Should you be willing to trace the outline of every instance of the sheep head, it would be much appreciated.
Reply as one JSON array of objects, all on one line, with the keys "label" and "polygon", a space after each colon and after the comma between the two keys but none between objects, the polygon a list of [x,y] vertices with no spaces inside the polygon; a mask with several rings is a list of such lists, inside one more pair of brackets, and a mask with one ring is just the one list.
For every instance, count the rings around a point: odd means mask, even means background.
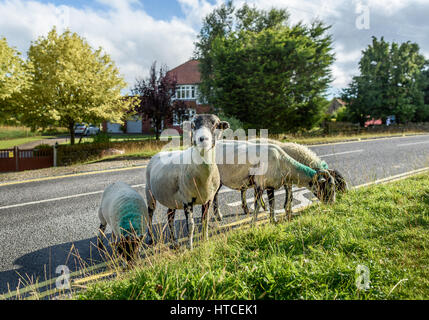
[{"label": "sheep head", "polygon": [[221,121],[216,115],[208,114],[200,114],[195,116],[191,123],[191,128],[192,142],[193,146],[197,147],[201,151],[207,151],[213,148],[215,145],[219,131],[225,130],[229,128],[229,122]]},{"label": "sheep head", "polygon": [[336,190],[335,183],[335,179],[331,176],[329,172],[325,170],[319,170],[314,176],[310,184],[311,189],[318,199],[324,203],[331,203],[335,201]]},{"label": "sheep head", "polygon": [[345,192],[348,190],[348,186],[347,182],[343,176],[336,170],[328,170],[328,171],[335,180],[336,191],[341,192]]},{"label": "sheep head", "polygon": [[127,235],[128,236],[122,236],[116,246],[117,252],[118,254],[124,258],[128,263],[136,257],[138,253],[138,249],[142,239],[141,238],[143,237],[139,237]]}]

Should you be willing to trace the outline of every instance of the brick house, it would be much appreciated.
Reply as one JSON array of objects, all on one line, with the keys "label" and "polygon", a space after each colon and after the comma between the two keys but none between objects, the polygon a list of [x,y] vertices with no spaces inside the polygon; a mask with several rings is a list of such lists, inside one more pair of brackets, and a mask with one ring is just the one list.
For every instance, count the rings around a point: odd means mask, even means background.
[{"label": "brick house", "polygon": [[[175,76],[177,80],[175,100],[183,100],[188,107],[188,114],[191,118],[194,114],[210,113],[210,106],[206,103],[200,100],[198,87],[201,82],[201,75],[198,68],[199,63],[198,60],[190,60],[167,72],[167,75]],[[152,127],[149,119],[142,119],[137,115],[125,122],[125,133],[140,133],[147,134],[152,133]],[[122,133],[121,129],[119,124],[105,122],[103,125],[103,131],[115,133]],[[181,132],[181,125],[174,114],[173,118],[166,121],[164,127],[169,128],[173,128]]]},{"label": "brick house", "polygon": [[344,101],[338,98],[334,98],[331,103],[327,111],[327,113],[332,115],[335,112],[340,108],[347,105]]}]

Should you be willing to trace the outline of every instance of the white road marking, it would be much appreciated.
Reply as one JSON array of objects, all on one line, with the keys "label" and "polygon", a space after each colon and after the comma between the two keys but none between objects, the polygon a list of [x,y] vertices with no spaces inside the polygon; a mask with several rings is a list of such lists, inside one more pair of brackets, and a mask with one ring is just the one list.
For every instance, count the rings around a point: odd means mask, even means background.
[{"label": "white road marking", "polygon": [[232,189],[231,189],[225,186],[223,186],[219,192],[219,194],[228,193],[228,192],[237,191]]},{"label": "white road marking", "polygon": [[403,147],[408,146],[421,144],[425,144],[429,143],[429,141],[422,141],[420,142],[409,143],[403,144],[398,144],[397,147]]},{"label": "white road marking", "polygon": [[[41,200],[11,205],[5,206],[0,207],[0,210],[20,207],[38,204],[57,201],[65,200],[75,198],[91,195],[93,195],[100,194],[104,192],[104,190],[101,190],[97,191],[85,193],[84,193],[54,198]],[[220,190],[219,194],[236,191],[226,187],[224,187]],[[143,184],[138,184],[140,185],[134,185],[130,187],[137,188],[144,187],[147,185]]]},{"label": "white road marking", "polygon": [[[50,202],[58,201],[75,198],[91,195],[93,195],[100,194],[104,192],[104,190],[101,190],[92,192],[85,193],[66,196],[42,200],[23,203],[5,206],[0,207],[0,210],[14,208],[32,205]],[[138,185],[137,185],[130,186],[134,188],[145,187],[145,184],[140,184]]]},{"label": "white road marking", "polygon": [[365,151],[362,149],[358,150],[356,150],[343,152],[328,154],[320,156],[319,156],[320,158],[333,156],[340,155],[348,154],[353,153],[359,153]]}]

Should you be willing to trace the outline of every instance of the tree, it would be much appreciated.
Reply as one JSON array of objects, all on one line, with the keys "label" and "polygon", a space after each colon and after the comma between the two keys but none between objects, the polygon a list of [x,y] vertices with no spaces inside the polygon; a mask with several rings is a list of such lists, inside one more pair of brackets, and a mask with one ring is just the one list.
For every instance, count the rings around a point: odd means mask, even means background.
[{"label": "tree", "polygon": [[20,56],[19,52],[9,46],[5,38],[1,38],[0,41],[0,121],[4,122],[14,120],[19,116],[15,99],[28,84],[28,78],[25,72],[24,63]]},{"label": "tree", "polygon": [[291,27],[287,25],[289,16],[286,10],[273,9],[269,11],[258,10],[245,5],[234,14],[235,8],[229,3],[215,10],[205,19],[196,46],[196,56],[200,61],[202,81],[200,89],[204,98],[211,104],[228,116],[232,116],[240,120],[246,128],[265,128],[275,133],[311,128],[322,118],[326,104],[323,95],[331,80],[330,67],[334,60],[331,47],[332,43],[331,36],[326,34],[329,27],[317,21],[309,26],[300,23]]},{"label": "tree", "polygon": [[363,124],[368,117],[381,118],[384,122],[388,116],[395,115],[397,122],[404,123],[411,121],[418,121],[424,116],[425,106],[423,88],[424,83],[422,75],[426,62],[424,57],[419,52],[419,47],[416,43],[407,42],[400,44],[386,42],[383,37],[379,40],[374,36],[372,43],[362,53],[362,57],[359,63],[360,75],[354,77],[350,86],[343,91],[343,97],[349,104],[350,118]]},{"label": "tree", "polygon": [[416,115],[417,121],[421,121],[428,122],[429,120],[429,69],[426,68],[423,72],[422,71],[421,77],[423,92],[423,96],[424,102],[423,106],[416,111]]},{"label": "tree", "polygon": [[173,104],[172,98],[175,96],[176,85],[177,81],[174,76],[167,74],[167,67],[160,67],[158,73],[156,69],[156,62],[154,62],[151,67],[149,77],[146,79],[137,79],[136,83],[132,91],[133,94],[139,98],[139,104],[133,109],[138,113],[143,115],[150,119],[155,129],[156,140],[158,140],[160,136],[161,130],[167,119],[171,119],[175,107],[180,108],[184,107],[180,104]]},{"label": "tree", "polygon": [[59,35],[55,28],[45,37],[41,37],[32,44],[28,52],[27,70],[30,75],[31,85],[24,92],[22,101],[23,111],[22,121],[33,128],[44,128],[49,125],[57,125],[69,128],[72,145],[75,141],[74,126],[80,122],[89,122],[97,124],[103,121],[120,121],[126,111],[129,107],[130,101],[122,98],[121,91],[126,85],[117,68],[109,56],[103,52],[101,48],[93,50],[85,40],[75,33],[67,31]]}]

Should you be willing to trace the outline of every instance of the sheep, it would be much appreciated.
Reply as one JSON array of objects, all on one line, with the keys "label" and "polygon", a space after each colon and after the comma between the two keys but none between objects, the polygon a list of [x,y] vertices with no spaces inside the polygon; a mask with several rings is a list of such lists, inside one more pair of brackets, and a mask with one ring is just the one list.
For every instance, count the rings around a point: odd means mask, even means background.
[{"label": "sheep", "polygon": [[[205,237],[208,238],[208,228],[207,224],[209,211],[213,198],[220,185],[220,176],[215,160],[215,147],[217,135],[220,131],[230,128],[228,122],[222,121],[215,115],[207,114],[201,114],[195,116],[191,124],[191,136],[192,146],[185,150],[158,153],[150,161],[146,170],[146,196],[148,201],[149,229],[151,229],[153,215],[157,201],[168,208],[167,214],[171,240],[174,247],[178,247],[174,232],[174,218],[176,209],[184,209],[188,228],[189,248],[193,248],[194,221],[193,214],[193,206],[202,204],[202,217]],[[148,244],[153,242],[152,235],[149,236]]]},{"label": "sheep", "polygon": [[[335,182],[332,176],[325,170],[315,170],[296,161],[283,151],[279,146],[272,144],[259,144],[243,141],[219,141],[216,147],[216,160],[218,167],[222,184],[232,189],[241,190],[242,194],[243,209],[247,207],[245,199],[243,195],[248,187],[253,185],[255,188],[255,207],[253,219],[254,224],[256,222],[263,191],[267,189],[270,205],[270,221],[277,222],[274,209],[274,190],[284,187],[286,191],[286,198],[284,207],[288,216],[290,216],[292,200],[291,185],[295,184],[301,187],[308,187],[323,202],[331,202],[335,201]],[[251,159],[252,155],[261,154],[264,152],[268,153],[265,161],[261,159],[258,165],[264,168],[261,173],[255,174],[255,169],[256,159]],[[214,199],[215,214],[221,216],[218,208],[216,192]],[[233,163],[228,163],[228,156],[234,155]],[[240,162],[242,158],[246,161]]]},{"label": "sheep", "polygon": [[98,213],[100,224],[97,242],[99,248],[103,249],[102,237],[108,224],[111,227],[113,236],[115,240],[118,254],[126,258],[127,262],[131,260],[135,257],[140,242],[142,238],[143,230],[147,226],[148,216],[148,210],[147,205],[142,196],[127,184],[123,182],[117,182],[110,185],[104,190],[100,207]]},{"label": "sheep", "polygon": [[[335,181],[336,192],[345,193],[348,189],[348,185],[346,181],[342,175],[336,170],[329,169],[328,164],[324,161],[319,158],[315,153],[306,146],[295,143],[286,143],[275,140],[269,139],[265,139],[263,142],[277,145],[283,150],[290,156],[297,161],[315,170],[324,170],[328,171]],[[249,214],[246,201],[246,188],[242,193],[242,206],[245,213]],[[290,185],[286,191],[286,195],[292,197],[292,185]],[[261,141],[258,139],[253,139],[248,141],[255,143],[259,143]],[[265,202],[264,204],[262,200],[262,205],[265,211],[266,209]]]},{"label": "sheep", "polygon": [[[277,140],[265,139],[265,143],[268,143],[277,145],[281,148],[291,157],[297,161],[315,170],[326,170],[334,177],[335,181],[336,191],[342,193],[348,191],[348,185],[344,177],[336,170],[330,169],[327,163],[319,158],[314,152],[307,147],[303,145],[295,143],[281,142]],[[261,140],[255,139],[249,141],[257,143]]]}]

